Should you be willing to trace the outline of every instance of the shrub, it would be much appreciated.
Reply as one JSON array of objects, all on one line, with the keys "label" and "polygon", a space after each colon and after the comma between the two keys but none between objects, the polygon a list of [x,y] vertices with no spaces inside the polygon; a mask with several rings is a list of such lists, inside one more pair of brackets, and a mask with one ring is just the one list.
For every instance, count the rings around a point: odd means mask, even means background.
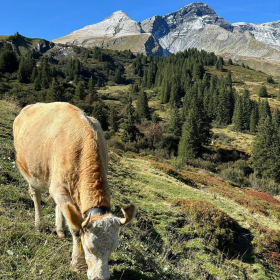
[{"label": "shrub", "polygon": [[204,238],[206,242],[210,242],[213,246],[221,250],[230,249],[235,250],[240,228],[237,222],[232,218],[224,212],[219,209],[208,201],[202,201],[198,200],[196,201],[182,200],[178,199],[174,201],[175,205],[180,206],[185,213],[186,214],[186,218],[192,229],[188,230],[194,231],[197,236]]},{"label": "shrub", "polygon": [[244,184],[244,173],[241,169],[230,167],[227,168],[221,171],[221,173],[220,173],[223,178],[231,181],[241,185]]},{"label": "shrub", "polygon": [[261,179],[256,176],[256,174],[250,174],[249,178],[249,182],[252,188],[253,188],[256,190],[266,192],[272,195],[278,195],[280,192],[280,184],[275,182],[275,181],[267,179]]}]

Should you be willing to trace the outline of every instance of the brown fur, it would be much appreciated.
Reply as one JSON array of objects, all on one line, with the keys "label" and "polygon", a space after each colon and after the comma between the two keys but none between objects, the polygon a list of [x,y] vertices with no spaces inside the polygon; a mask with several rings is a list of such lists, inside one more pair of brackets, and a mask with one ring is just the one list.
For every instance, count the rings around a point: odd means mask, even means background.
[{"label": "brown fur", "polygon": [[58,192],[71,200],[77,207],[80,212],[85,213],[89,208],[104,206],[110,208],[110,198],[108,184],[106,176],[107,168],[107,159],[103,158],[107,150],[100,153],[99,146],[102,145],[106,148],[106,144],[102,143],[104,139],[103,133],[99,131],[100,127],[98,123],[93,123],[94,119],[88,119],[81,110],[67,103],[56,102],[47,104],[39,103],[25,107],[16,119],[14,123],[14,143],[17,154],[17,165],[20,171],[26,179],[33,187],[40,186],[49,187],[51,196]]},{"label": "brown fur", "polygon": [[80,230],[82,228],[81,225],[82,224],[84,220],[80,213],[76,210],[75,206],[68,202],[66,205],[65,210],[65,212],[66,218],[76,230]]}]

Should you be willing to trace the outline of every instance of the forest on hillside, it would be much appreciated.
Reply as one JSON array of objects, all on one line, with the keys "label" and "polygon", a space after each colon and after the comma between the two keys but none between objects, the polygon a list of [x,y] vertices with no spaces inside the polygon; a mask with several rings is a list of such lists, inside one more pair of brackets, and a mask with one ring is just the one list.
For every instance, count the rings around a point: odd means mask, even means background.
[{"label": "forest on hillside", "polygon": [[[96,48],[90,49],[78,47],[71,47],[71,55],[60,57],[54,49],[44,54],[32,48],[27,48],[24,54],[16,52],[13,43],[26,38],[19,34],[15,34],[3,43],[0,50],[0,97],[4,99],[11,98],[18,101],[23,106],[38,102],[47,102],[62,101],[72,103],[99,120],[104,130],[109,144],[121,150],[134,152],[145,156],[152,155],[163,161],[170,160],[175,168],[180,169],[184,164],[188,164],[221,173],[224,177],[242,185],[246,185],[275,194],[279,193],[280,176],[278,171],[280,162],[280,114],[278,109],[270,107],[265,83],[258,90],[259,100],[252,100],[250,92],[246,89],[241,93],[236,91],[232,79],[232,73],[224,67],[233,63],[230,58],[226,63],[222,57],[218,57],[213,53],[191,49],[164,57],[148,57],[128,51],[113,51]],[[232,130],[254,135],[251,154],[233,149],[215,149],[210,145],[213,141],[212,127],[220,127],[230,126]],[[130,89],[126,92],[101,94],[99,89],[126,84]],[[267,83],[274,83],[273,77],[267,77]],[[209,73],[208,68],[215,69],[217,74]],[[149,105],[157,102],[158,110]]]}]

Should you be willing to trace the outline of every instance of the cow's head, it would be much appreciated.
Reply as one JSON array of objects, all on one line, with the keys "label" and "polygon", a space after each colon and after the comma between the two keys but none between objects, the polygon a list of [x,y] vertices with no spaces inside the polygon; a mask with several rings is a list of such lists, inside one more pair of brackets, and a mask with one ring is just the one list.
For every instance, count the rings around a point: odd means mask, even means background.
[{"label": "cow's head", "polygon": [[115,216],[110,213],[106,215],[102,216],[97,215],[92,217],[89,215],[85,220],[72,204],[67,204],[66,214],[68,222],[77,230],[81,230],[81,239],[82,245],[85,255],[85,257],[88,267],[87,275],[89,280],[106,280],[110,278],[109,268],[108,263],[111,252],[119,245],[118,234],[119,228],[132,220],[136,212],[136,208],[133,204],[122,209],[124,218],[120,218]]}]

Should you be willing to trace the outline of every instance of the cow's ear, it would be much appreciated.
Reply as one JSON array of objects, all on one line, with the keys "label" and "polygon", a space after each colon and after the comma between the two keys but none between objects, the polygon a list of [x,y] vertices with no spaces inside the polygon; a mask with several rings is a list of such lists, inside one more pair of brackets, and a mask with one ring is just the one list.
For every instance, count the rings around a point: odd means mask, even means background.
[{"label": "cow's ear", "polygon": [[123,225],[127,224],[127,223],[131,222],[131,220],[135,217],[136,213],[136,208],[134,204],[132,204],[126,207],[121,209],[123,213],[124,217],[125,218],[120,218],[119,221],[120,219],[120,224]]},{"label": "cow's ear", "polygon": [[66,220],[67,218],[68,223],[74,227],[74,229],[79,230],[82,228],[82,224],[84,220],[80,212],[78,212],[75,206],[69,202],[67,202],[65,208]]}]

